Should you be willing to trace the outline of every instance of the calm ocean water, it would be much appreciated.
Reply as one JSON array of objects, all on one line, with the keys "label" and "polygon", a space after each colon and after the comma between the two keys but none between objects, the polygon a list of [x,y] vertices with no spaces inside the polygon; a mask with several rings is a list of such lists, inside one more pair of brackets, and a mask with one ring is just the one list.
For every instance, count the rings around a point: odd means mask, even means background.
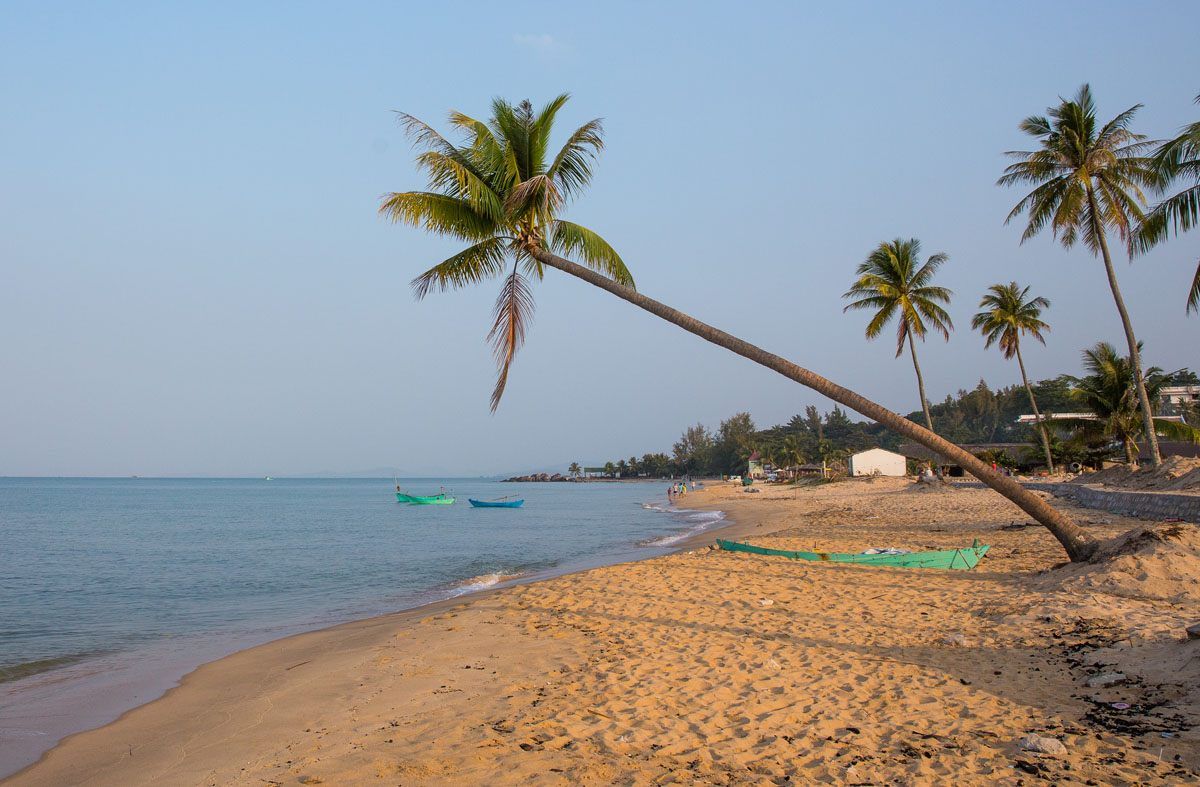
[{"label": "calm ocean water", "polygon": [[[0,777],[28,762],[67,733],[101,724],[158,695],[194,666],[241,648],[299,631],[406,608],[499,584],[663,553],[683,537],[715,525],[721,514],[672,510],[665,505],[665,483],[505,484],[480,480],[444,479],[401,480],[406,492],[433,493],[442,485],[459,499],[454,506],[411,506],[396,503],[392,479],[251,480],[247,479],[0,479]],[[515,493],[527,499],[523,509],[472,509],[466,497],[487,499]]]}]

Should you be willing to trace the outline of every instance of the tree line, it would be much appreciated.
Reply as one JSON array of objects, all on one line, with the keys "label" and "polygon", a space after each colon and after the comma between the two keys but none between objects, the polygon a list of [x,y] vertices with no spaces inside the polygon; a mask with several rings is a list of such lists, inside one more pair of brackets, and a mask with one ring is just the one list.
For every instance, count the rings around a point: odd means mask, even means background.
[{"label": "tree line", "polygon": [[[1013,468],[1047,466],[1041,431],[1035,424],[1018,422],[1020,416],[1029,414],[1029,388],[1048,414],[1087,413],[1092,419],[1055,418],[1044,423],[1054,466],[1075,464],[1095,467],[1105,460],[1122,458],[1128,461],[1141,428],[1129,366],[1110,348],[1086,351],[1085,376],[1063,374],[1049,379],[992,389],[984,380],[928,407],[929,416],[937,421],[939,433],[958,444],[1024,444],[1023,450],[982,449],[975,454],[986,461]],[[781,468],[824,463],[836,467],[858,451],[877,447],[896,451],[904,438],[878,423],[853,419],[839,406],[823,413],[811,405],[785,423],[758,430],[749,412],[741,412],[721,421],[714,431],[700,423],[686,428],[669,453],[651,453],[607,462],[603,467],[606,476],[659,478],[745,474],[751,454],[758,453],[765,462]],[[1182,424],[1156,417],[1158,430],[1191,440],[1200,426],[1200,404],[1172,405],[1158,402],[1155,415],[1182,417]],[[1169,374],[1150,366],[1145,378],[1156,403],[1163,386],[1200,385],[1200,376],[1186,368]],[[905,416],[916,423],[926,416],[924,407]],[[581,467],[573,462],[569,472],[579,474]]]}]

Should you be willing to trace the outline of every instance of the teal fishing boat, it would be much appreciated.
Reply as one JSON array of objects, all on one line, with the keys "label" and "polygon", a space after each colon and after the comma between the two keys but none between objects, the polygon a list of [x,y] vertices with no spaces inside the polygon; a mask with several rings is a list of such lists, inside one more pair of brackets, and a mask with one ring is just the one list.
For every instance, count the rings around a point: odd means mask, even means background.
[{"label": "teal fishing boat", "polygon": [[430,497],[411,496],[410,503],[416,505],[451,505],[455,503],[456,498],[442,495]]},{"label": "teal fishing boat", "polygon": [[470,505],[477,508],[518,508],[523,505],[524,499],[507,500],[485,501],[468,498]]},{"label": "teal fishing boat", "polygon": [[406,503],[412,503],[412,496],[402,492],[398,491],[396,493],[397,502]]},{"label": "teal fishing boat", "polygon": [[901,553],[888,552],[874,553],[832,553],[783,550],[718,539],[716,544],[722,550],[788,558],[798,560],[862,564],[866,565],[911,568],[932,568],[966,570],[973,569],[989,549],[989,545],[980,545],[976,539],[971,547],[951,550]]}]

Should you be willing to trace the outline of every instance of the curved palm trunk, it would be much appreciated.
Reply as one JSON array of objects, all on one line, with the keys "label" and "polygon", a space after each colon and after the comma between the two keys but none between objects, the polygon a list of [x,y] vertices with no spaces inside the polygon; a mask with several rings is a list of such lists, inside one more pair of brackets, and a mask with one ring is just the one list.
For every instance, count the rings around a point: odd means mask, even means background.
[{"label": "curved palm trunk", "polygon": [[531,253],[541,263],[581,279],[723,348],[727,349],[808,387],[955,462],[981,481],[1011,501],[1048,529],[1057,538],[1073,561],[1087,560],[1096,550],[1098,542],[1069,518],[1012,479],[994,472],[980,460],[958,446],[880,405],[813,372],[702,322],[580,265],[543,250],[536,250]]},{"label": "curved palm trunk", "polygon": [[[1122,323],[1127,340],[1142,417],[1151,465],[1156,467],[1162,462],[1155,429],[1153,412],[1145,387],[1140,356],[1131,321],[1118,285],[1108,246],[1105,232],[1100,228],[1096,231],[1109,283]],[[1093,191],[1089,186],[1088,197],[1093,217],[1099,215]]]},{"label": "curved palm trunk", "polygon": [[1040,434],[1042,444],[1049,473],[1054,473],[1054,465],[1046,428],[1036,403],[1034,394],[1028,380],[1018,342],[1015,351],[1024,386],[1027,392],[1035,418],[1036,427]]},{"label": "curved palm trunk", "polygon": [[914,341],[911,330],[907,332],[908,334],[908,340],[912,359],[917,378],[920,399],[927,426],[930,431],[934,430],[930,411],[923,381],[923,376],[918,361]]}]

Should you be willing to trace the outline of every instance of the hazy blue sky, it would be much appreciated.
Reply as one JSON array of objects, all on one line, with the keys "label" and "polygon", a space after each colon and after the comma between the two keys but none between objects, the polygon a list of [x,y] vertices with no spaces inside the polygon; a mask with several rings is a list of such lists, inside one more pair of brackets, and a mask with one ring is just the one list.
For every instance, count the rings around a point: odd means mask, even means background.
[{"label": "hazy blue sky", "polygon": [[[1142,101],[1137,128],[1159,138],[1200,117],[1192,99],[1200,90],[1200,4],[1178,3],[699,4],[99,3],[8,2],[0,35],[0,474],[280,474],[395,466],[409,473],[493,473],[667,449],[686,425],[749,409],[761,426],[783,421],[821,398],[583,284],[554,274],[537,288],[538,312],[499,413],[488,413],[494,366],[484,341],[495,285],[414,302],[407,282],[457,247],[376,217],[380,194],[423,186],[390,109],[402,109],[440,125],[450,108],[483,115],[493,95],[543,102],[563,90],[573,93],[562,127],[603,115],[609,142],[592,189],[568,214],[603,233],[622,254],[644,291],[905,412],[918,407],[910,361],[894,358],[891,338],[864,343],[865,316],[840,312],[856,264],[881,240],[908,235],[952,256],[941,280],[954,291],[955,336],[920,347],[931,399],[977,383],[1012,384],[1018,371],[967,330],[980,294],[989,283],[1016,278],[1052,300],[1050,346],[1028,348],[1027,365],[1035,378],[1079,370],[1079,350],[1101,338],[1124,345],[1100,264],[1083,250],[1064,252],[1047,238],[1018,246],[1020,229],[1002,222],[1019,193],[994,187],[1008,149],[1027,147],[1016,123],[1090,80],[1104,118]],[[1200,318],[1184,316],[1184,293],[1200,251],[1199,232],[1119,271],[1150,364],[1200,367]]]}]

